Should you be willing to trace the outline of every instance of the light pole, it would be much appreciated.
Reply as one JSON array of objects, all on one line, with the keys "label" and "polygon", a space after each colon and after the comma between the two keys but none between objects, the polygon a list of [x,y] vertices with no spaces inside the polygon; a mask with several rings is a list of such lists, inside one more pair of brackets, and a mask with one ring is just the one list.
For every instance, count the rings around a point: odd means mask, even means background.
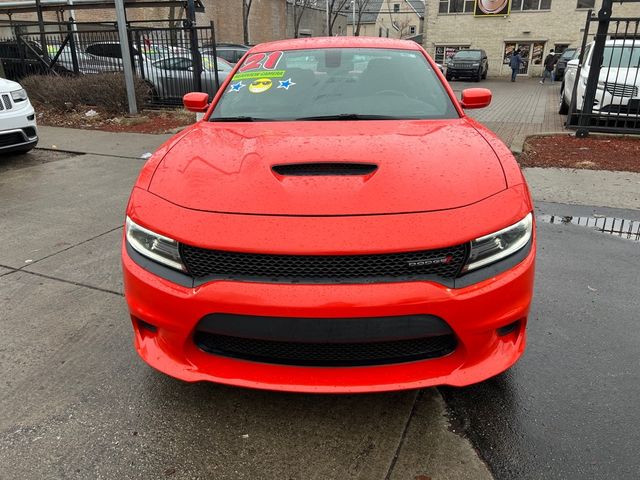
[{"label": "light pole", "polygon": [[330,36],[329,30],[330,22],[330,15],[329,0],[326,0],[326,36]]},{"label": "light pole", "polygon": [[356,0],[352,0],[352,16],[353,14],[352,21],[352,36],[355,36],[355,26],[356,6]]}]

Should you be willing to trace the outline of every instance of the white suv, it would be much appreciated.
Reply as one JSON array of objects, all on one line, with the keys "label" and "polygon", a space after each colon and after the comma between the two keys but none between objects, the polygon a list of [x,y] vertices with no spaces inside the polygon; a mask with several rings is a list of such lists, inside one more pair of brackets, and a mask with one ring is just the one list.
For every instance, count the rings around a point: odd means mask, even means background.
[{"label": "white suv", "polygon": [[38,141],[36,123],[34,110],[29,100],[26,92],[19,83],[0,78],[0,154],[8,152],[24,153],[34,148]]},{"label": "white suv", "polygon": [[[603,62],[599,75],[593,111],[595,115],[611,115],[627,117],[634,116],[640,116],[640,40],[621,39],[606,41]],[[587,80],[591,66],[594,42],[592,42],[585,47],[582,66],[579,79],[576,78],[579,60],[575,59],[568,62],[566,69],[559,113],[567,114],[572,98],[574,87],[577,80],[576,99],[576,110],[582,111]]]}]

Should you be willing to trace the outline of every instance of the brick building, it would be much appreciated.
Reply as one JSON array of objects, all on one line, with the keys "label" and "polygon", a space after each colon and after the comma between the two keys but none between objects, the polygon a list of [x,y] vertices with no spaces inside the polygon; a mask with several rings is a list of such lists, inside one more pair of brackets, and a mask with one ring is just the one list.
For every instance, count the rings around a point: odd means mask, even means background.
[{"label": "brick building", "polygon": [[[478,16],[474,15],[476,5],[474,0],[427,0],[424,46],[437,62],[442,63],[457,50],[464,48],[480,48],[486,50],[489,61],[489,76],[505,76],[511,73],[507,62],[512,51],[519,48],[526,61],[521,71],[521,75],[538,76],[542,74],[544,56],[552,49],[560,51],[569,46],[580,46],[583,38],[587,12],[589,8],[600,9],[601,0],[508,0],[505,7],[507,14]],[[623,4],[615,3],[614,15],[640,17],[640,4],[636,3]]]}]

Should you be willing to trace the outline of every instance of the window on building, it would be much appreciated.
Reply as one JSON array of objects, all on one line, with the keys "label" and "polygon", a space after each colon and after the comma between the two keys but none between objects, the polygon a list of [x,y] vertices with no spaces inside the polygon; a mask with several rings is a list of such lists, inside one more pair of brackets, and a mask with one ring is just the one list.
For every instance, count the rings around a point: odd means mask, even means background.
[{"label": "window on building", "polygon": [[585,8],[583,9],[595,8],[595,0],[578,0],[576,9],[577,7],[578,9]]},{"label": "window on building", "polygon": [[393,5],[394,13],[396,13],[400,12],[400,4],[396,3]]},{"label": "window on building", "polygon": [[439,5],[439,13],[473,13],[474,9],[475,0],[440,0]]},{"label": "window on building", "polygon": [[469,47],[468,45],[464,46],[461,46],[436,46],[435,55],[435,63],[446,64],[447,60],[451,58],[458,51],[464,49],[468,49]]},{"label": "window on building", "polygon": [[512,0],[511,11],[520,11],[543,10],[547,10],[551,9],[551,0]]},{"label": "window on building", "polygon": [[410,26],[409,29],[410,34],[413,35],[416,33],[416,27],[414,26]]}]

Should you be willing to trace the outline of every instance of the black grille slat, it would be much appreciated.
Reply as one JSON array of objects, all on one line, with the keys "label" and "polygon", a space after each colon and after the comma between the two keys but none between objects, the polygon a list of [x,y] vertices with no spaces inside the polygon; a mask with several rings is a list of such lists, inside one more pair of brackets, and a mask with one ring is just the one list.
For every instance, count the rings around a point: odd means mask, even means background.
[{"label": "black grille slat", "polygon": [[0,134],[0,147],[5,147],[23,143],[25,142],[24,136],[19,132],[13,132],[5,134]]},{"label": "black grille slat", "polygon": [[276,165],[271,168],[278,174],[285,176],[340,176],[351,175],[355,176],[372,174],[377,168],[377,165],[364,163],[348,163],[326,162],[319,162],[317,163],[304,163]]},{"label": "black grille slat", "polygon": [[190,274],[197,278],[237,279],[287,283],[291,282],[310,283],[342,283],[415,280],[434,277],[453,279],[458,275],[466,259],[467,247],[463,245],[434,250],[385,254],[355,255],[278,255],[243,253],[204,249],[182,244],[181,249],[181,256]]},{"label": "black grille slat", "polygon": [[277,364],[316,366],[356,366],[400,363],[441,357],[454,351],[457,343],[454,335],[442,335],[415,339],[365,343],[304,343],[261,340],[212,334],[198,331],[195,335],[194,341],[198,347],[208,353],[254,361]]}]

